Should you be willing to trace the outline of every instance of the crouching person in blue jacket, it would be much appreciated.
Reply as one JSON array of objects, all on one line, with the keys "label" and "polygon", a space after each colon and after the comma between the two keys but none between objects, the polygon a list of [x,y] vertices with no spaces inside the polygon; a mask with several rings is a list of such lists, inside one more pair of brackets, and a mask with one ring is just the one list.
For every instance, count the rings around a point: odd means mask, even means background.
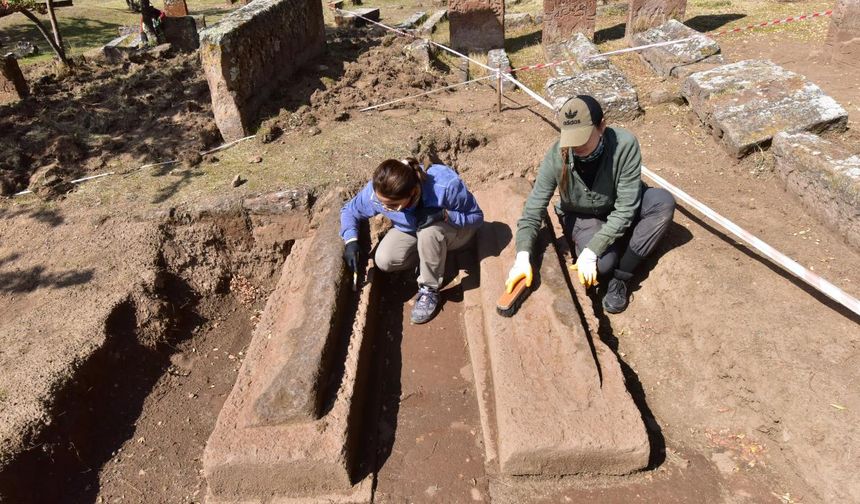
[{"label": "crouching person in blue jacket", "polygon": [[389,272],[412,269],[417,265],[419,290],[411,315],[412,322],[418,324],[428,322],[436,313],[439,302],[439,289],[442,284],[447,252],[465,246],[483,222],[483,214],[474,198],[453,168],[435,163],[425,170],[415,159],[408,158],[401,161],[390,159],[383,162],[376,168],[372,180],[341,210],[341,236],[345,242],[344,259],[353,271],[357,271],[359,248],[357,239],[359,221],[368,219],[380,213],[390,219],[394,227],[385,236],[377,248],[375,256],[375,265],[383,271]]}]

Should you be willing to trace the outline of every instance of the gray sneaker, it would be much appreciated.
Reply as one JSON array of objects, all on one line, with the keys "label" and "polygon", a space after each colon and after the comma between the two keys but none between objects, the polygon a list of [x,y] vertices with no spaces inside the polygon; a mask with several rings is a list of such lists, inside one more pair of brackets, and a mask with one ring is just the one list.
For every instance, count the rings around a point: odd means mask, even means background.
[{"label": "gray sneaker", "polygon": [[439,294],[437,290],[426,286],[420,285],[416,300],[411,313],[411,322],[417,324],[422,324],[427,322],[433,318],[436,312],[439,302]]}]

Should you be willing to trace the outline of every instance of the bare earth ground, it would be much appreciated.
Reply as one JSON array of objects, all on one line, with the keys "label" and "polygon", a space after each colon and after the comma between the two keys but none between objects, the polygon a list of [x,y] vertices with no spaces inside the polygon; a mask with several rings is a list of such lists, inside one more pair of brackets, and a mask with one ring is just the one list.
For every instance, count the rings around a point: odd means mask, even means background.
[{"label": "bare earth ground", "polygon": [[[389,453],[384,452],[376,492],[382,502],[464,502],[492,497],[499,502],[563,502],[583,499],[605,502],[853,502],[860,494],[854,470],[860,463],[858,446],[858,320],[697,217],[680,209],[662,247],[637,280],[632,304],[625,314],[601,318],[601,334],[627,366],[628,384],[649,409],[643,412],[656,443],[653,469],[627,478],[538,482],[524,491],[510,488],[477,465],[482,450],[474,391],[462,370],[468,363],[456,289],[452,290],[441,316],[426,328],[407,324],[409,287],[394,288],[387,327],[392,344],[382,404],[396,405],[396,414],[382,415],[394,433]],[[25,378],[83,344],[61,338],[97,327],[99,320],[87,320],[123,295],[138,266],[151,260],[149,210],[206,205],[212,194],[228,192],[234,197],[294,187],[355,189],[382,158],[432,152],[457,167],[471,187],[488,186],[501,177],[531,176],[555,134],[553,116],[519,92],[507,97],[504,114],[495,114],[495,94],[481,86],[416,101],[395,109],[336,120],[325,104],[337,103],[339,81],[350,78],[348,66],[330,73],[315,109],[319,134],[311,135],[304,121],[315,110],[299,112],[300,126],[290,129],[291,104],[279,117],[285,133],[270,143],[246,142],[200,165],[155,171],[143,170],[90,182],[59,202],[43,203],[27,198],[2,202],[0,257],[3,369],[0,402],[14,408],[27,389],[10,388],[9,376]],[[128,422],[117,436],[93,442],[106,450],[88,470],[95,474],[67,485],[67,502],[194,502],[202,498],[199,453],[231,382],[252,324],[248,310],[230,297],[198,307],[200,320],[181,334],[174,362],[157,361],[131,414],[108,409],[104,417]],[[725,154],[698,125],[687,120],[688,107],[647,105],[648,89],[674,84],[651,77],[634,55],[615,61],[637,86],[647,114],[628,126],[640,137],[646,166],[857,297],[860,253],[807,213],[774,174],[769,153],[755,154],[739,162]],[[858,70],[825,66],[814,59],[815,44],[790,38],[777,46],[764,36],[722,42],[729,60],[765,56],[811,78],[856,116],[860,102]],[[423,89],[411,75],[390,91],[360,98],[380,101]],[[233,190],[228,183],[239,172],[249,183]]]}]

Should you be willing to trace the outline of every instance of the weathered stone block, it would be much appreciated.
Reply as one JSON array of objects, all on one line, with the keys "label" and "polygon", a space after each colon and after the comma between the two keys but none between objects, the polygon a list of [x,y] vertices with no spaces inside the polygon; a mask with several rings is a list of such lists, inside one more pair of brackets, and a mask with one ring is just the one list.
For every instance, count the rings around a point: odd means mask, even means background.
[{"label": "weathered stone block", "polygon": [[432,68],[432,47],[426,39],[417,39],[412,42],[403,48],[404,54],[417,63],[420,69],[424,71],[430,71]]},{"label": "weathered stone block", "polygon": [[188,8],[185,0],[164,0],[164,4],[163,11],[167,17],[183,17],[189,14]]},{"label": "weathered stone block", "polygon": [[185,52],[194,52],[199,48],[200,44],[197,26],[197,22],[192,16],[185,16],[183,17],[168,17],[163,20],[162,27],[166,41],[179,50]]},{"label": "weathered stone block", "polygon": [[29,95],[29,89],[15,57],[10,54],[8,54],[0,59],[0,105],[17,102]]},{"label": "weathered stone block", "polygon": [[730,153],[740,157],[748,153],[757,146],[767,146],[775,134],[781,131],[795,132],[804,131],[818,132],[829,129],[845,129],[847,122],[847,113],[835,100],[824,94],[820,88],[802,76],[787,70],[769,61],[755,60],[745,60],[690,75],[682,84],[682,93],[699,118],[724,145]]},{"label": "weathered stone block", "polygon": [[543,0],[543,26],[542,41],[544,45],[566,40],[578,33],[583,33],[589,41],[594,35],[596,11],[596,0]]},{"label": "weathered stone block", "polygon": [[[480,263],[480,288],[466,290],[466,328],[479,394],[480,411],[484,425],[496,429],[495,436],[489,436],[488,459],[497,458],[501,472],[507,475],[555,476],[584,473],[597,474],[626,474],[647,466],[650,450],[648,438],[640,413],[626,389],[623,374],[615,355],[595,334],[591,334],[573,302],[562,267],[551,243],[551,229],[544,229],[533,253],[533,263],[540,264],[539,281],[514,318],[502,317],[495,312],[494,306],[516,252],[511,230],[506,223],[516,222],[530,188],[524,179],[514,179],[490,190],[475,193],[487,220],[478,235]],[[485,355],[472,354],[472,347],[485,349]],[[490,379],[483,378],[488,366]]]},{"label": "weathered stone block", "polygon": [[[512,68],[508,57],[504,49],[496,49],[489,51],[487,65],[494,69],[501,69],[502,72],[510,74]],[[505,91],[513,91],[516,87],[512,82],[506,79],[502,79],[502,89]],[[490,84],[494,89],[498,89],[498,79],[490,79]]]},{"label": "weathered stone block", "polygon": [[438,10],[428,17],[427,19],[418,30],[419,35],[427,35],[432,34],[435,30],[437,25],[443,20],[447,18],[447,10]]},{"label": "weathered stone block", "polygon": [[811,212],[841,233],[847,241],[856,247],[860,247],[860,148],[856,145],[846,145],[840,142],[830,141],[809,133],[789,133],[781,132],[774,136],[772,148],[776,161],[776,171],[785,182],[789,190],[796,194]]},{"label": "weathered stone block", "polygon": [[557,110],[568,99],[579,94],[589,94],[600,102],[608,119],[613,120],[628,120],[639,116],[641,112],[637,92],[623,74],[605,57],[601,56],[596,46],[582,33],[577,33],[569,40],[544,46],[547,61],[571,60],[573,62],[553,67],[557,77],[550,78],[545,85],[545,95]]},{"label": "weathered stone block", "polygon": [[214,25],[201,32],[201,58],[212,98],[213,110],[218,127],[226,141],[238,139],[248,134],[260,108],[281,81],[288,78],[300,67],[319,55],[325,48],[325,31],[321,2],[310,0],[258,0],[230,14]]},{"label": "weathered stone block", "polygon": [[670,19],[683,19],[685,14],[686,6],[686,0],[629,0],[628,16],[625,31],[625,35],[628,40],[635,34],[663,24]]},{"label": "weathered stone block", "polygon": [[380,21],[381,17],[380,10],[379,8],[362,8],[350,10],[356,14],[349,13],[339,10],[335,12],[335,23],[337,27],[342,28],[360,27],[369,24],[366,19],[374,21]]},{"label": "weathered stone block", "polygon": [[[330,286],[336,283],[353,296],[341,259],[342,244],[337,234],[338,226],[337,212],[331,211],[322,218],[322,224],[313,238],[297,240],[284,266],[280,280],[268,301],[230,395],[220,413],[214,430],[207,443],[203,459],[204,472],[213,502],[273,502],[290,497],[322,496],[349,491],[359,478],[356,470],[364,440],[369,434],[366,402],[369,356],[377,307],[378,287],[371,275],[362,290],[351,331],[330,335],[331,327],[341,322],[349,331],[350,313],[333,308],[338,296]],[[336,350],[339,366],[334,370],[321,371],[321,352]],[[325,409],[321,412],[310,383],[322,384],[327,389]]]},{"label": "weathered stone block", "polygon": [[423,11],[419,11],[411,15],[403,21],[397,25],[398,28],[403,29],[411,29],[415,28],[427,18],[427,13]]},{"label": "weathered stone block", "polygon": [[688,27],[677,20],[671,19],[664,24],[633,35],[630,39],[630,47],[636,47],[658,43],[691,38],[685,42],[646,49],[637,52],[642,60],[658,74],[665,77],[677,74],[677,70],[681,67],[701,62],[713,62],[714,57],[720,53],[720,47],[718,43],[709,37]]},{"label": "weathered stone block", "polygon": [[860,17],[860,0],[837,0],[834,8],[828,33],[826,45],[831,57],[838,61],[848,63],[854,66],[860,66]]},{"label": "weathered stone block", "polygon": [[505,15],[505,26],[506,30],[516,30],[532,26],[534,22],[530,13],[512,13]]},{"label": "weathered stone block", "polygon": [[555,77],[548,80],[545,87],[545,95],[557,110],[571,97],[581,94],[591,95],[600,103],[608,120],[613,121],[634,119],[643,113],[640,107],[637,92],[623,74],[617,69],[613,67],[609,69],[584,72],[571,77]]},{"label": "weathered stone block", "polygon": [[450,23],[450,41],[454,49],[467,52],[487,52],[492,49],[504,48],[504,24],[505,6],[503,0],[449,0],[448,16]]},{"label": "weathered stone block", "polygon": [[613,67],[608,58],[600,55],[598,48],[582,33],[576,33],[568,39],[549,44],[543,45],[546,62],[552,62],[566,60],[572,60],[572,62],[552,67],[552,71],[559,77],[569,77],[577,73],[584,71],[606,69]]}]

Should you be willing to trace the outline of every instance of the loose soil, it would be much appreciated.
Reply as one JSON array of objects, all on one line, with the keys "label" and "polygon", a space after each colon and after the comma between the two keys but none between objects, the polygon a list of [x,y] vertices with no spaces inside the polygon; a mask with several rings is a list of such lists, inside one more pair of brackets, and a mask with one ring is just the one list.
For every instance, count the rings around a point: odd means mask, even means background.
[{"label": "loose soil", "polygon": [[[601,337],[616,351],[657,441],[653,467],[640,474],[613,479],[510,482],[481,466],[480,426],[473,388],[469,382],[457,290],[453,288],[439,317],[426,327],[408,325],[410,286],[395,284],[386,295],[386,357],[380,463],[376,497],[385,502],[490,500],[501,502],[564,502],[585,499],[603,502],[853,502],[860,494],[853,468],[860,466],[860,402],[852,391],[860,384],[858,319],[691,212],[680,208],[665,240],[634,281],[632,304],[624,314],[609,316],[599,312]],[[139,171],[82,185],[64,200],[45,204],[29,198],[1,203],[3,235],[17,238],[0,243],[0,277],[18,288],[0,289],[0,312],[4,312],[4,368],[22,348],[36,346],[32,336],[9,329],[9,314],[27,313],[53,302],[52,320],[70,311],[82,283],[93,289],[117,286],[101,268],[86,278],[63,275],[99,263],[120,264],[127,251],[122,238],[138,229],[150,214],[188,205],[204,212],[208,195],[230,191],[233,197],[305,185],[321,194],[333,188],[346,195],[363,183],[380,160],[412,153],[453,163],[470,187],[490,187],[498,178],[530,177],[557,134],[552,115],[520,92],[506,95],[504,113],[496,114],[494,92],[478,85],[405,103],[372,113],[357,113],[358,103],[384,101],[446,82],[447,75],[392,77],[402,41],[356,35],[355,47],[344,49],[369,66],[325,62],[300,80],[311,107],[285,101],[269,113],[282,135],[224,150],[207,163],[174,171]],[[251,313],[231,299],[221,299],[178,345],[175,360],[143,385],[141,405],[87,481],[74,495],[109,502],[196,501],[203,494],[199,454],[230,384],[252,324]],[[689,114],[686,106],[648,104],[649,91],[678,85],[652,76],[634,54],[614,60],[637,87],[646,115],[626,125],[640,137],[645,165],[772,245],[858,297],[860,253],[804,209],[773,173],[773,158],[766,150],[738,161],[726,154]],[[766,56],[812,79],[855,115],[860,101],[857,70],[825,65],[813,53],[821,39],[793,38],[789,30],[781,46],[755,35],[722,45],[729,60]],[[139,152],[94,142],[81,172],[108,162],[111,153],[122,152],[136,160],[172,158],[171,144]],[[52,161],[47,144],[23,143],[33,159]],[[241,172],[250,182],[233,190],[228,181]],[[189,96],[200,108],[200,118],[208,117],[206,101]],[[100,251],[82,245],[105,234]],[[48,335],[59,334],[61,327],[35,324]],[[194,62],[178,59],[170,66],[193,68]],[[843,138],[856,141],[856,120]],[[180,134],[197,135],[202,122]],[[22,373],[33,372],[40,364],[34,359]],[[56,102],[43,115],[63,110]]]}]

